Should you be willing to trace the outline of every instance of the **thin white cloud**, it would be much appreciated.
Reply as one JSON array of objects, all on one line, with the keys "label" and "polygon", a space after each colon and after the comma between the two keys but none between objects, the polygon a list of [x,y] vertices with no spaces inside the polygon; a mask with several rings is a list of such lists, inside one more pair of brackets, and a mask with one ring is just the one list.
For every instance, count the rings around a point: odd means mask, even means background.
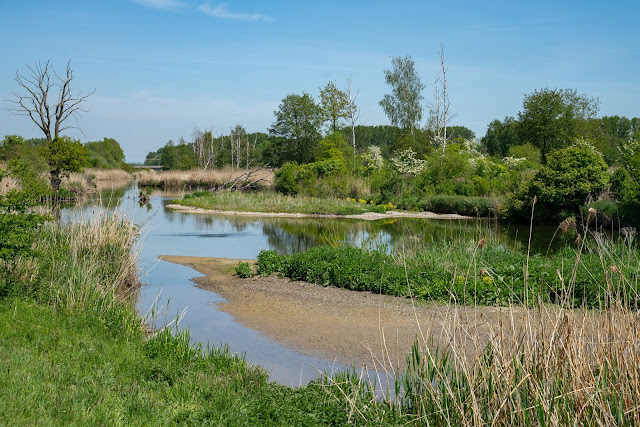
[{"label": "thin white cloud", "polygon": [[267,15],[259,14],[250,14],[236,13],[229,11],[226,5],[222,4],[212,7],[207,2],[199,6],[199,10],[203,13],[209,16],[222,19],[227,19],[239,21],[270,21],[273,19]]},{"label": "thin white cloud", "polygon": [[132,0],[136,3],[142,6],[153,9],[162,10],[175,10],[187,6],[183,2],[176,0]]}]

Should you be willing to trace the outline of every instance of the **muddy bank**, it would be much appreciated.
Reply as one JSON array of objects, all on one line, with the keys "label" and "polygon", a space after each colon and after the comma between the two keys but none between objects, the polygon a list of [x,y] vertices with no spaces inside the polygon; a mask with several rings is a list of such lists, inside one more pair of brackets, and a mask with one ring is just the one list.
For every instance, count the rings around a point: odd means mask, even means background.
[{"label": "muddy bank", "polygon": [[404,366],[406,356],[417,336],[422,343],[432,341],[444,348],[454,341],[457,348],[465,348],[469,355],[475,354],[476,349],[483,349],[489,338],[504,318],[510,315],[509,309],[490,307],[456,307],[432,304],[413,305],[410,299],[352,291],[300,282],[274,276],[240,279],[232,276],[232,269],[240,260],[178,256],[162,256],[163,260],[191,267],[207,276],[194,279],[199,287],[214,291],[227,300],[218,308],[231,315],[239,322],[302,353],[348,364],[366,364],[371,367]]},{"label": "muddy bank", "polygon": [[314,218],[323,218],[332,219],[343,218],[365,220],[374,220],[394,218],[412,218],[435,219],[477,219],[474,217],[464,216],[456,214],[439,214],[431,212],[390,211],[384,214],[372,212],[354,215],[318,214],[289,213],[281,212],[255,212],[233,211],[206,209],[189,206],[184,206],[176,204],[170,204],[165,207],[183,212],[199,214],[210,214],[240,216],[265,217],[280,217],[301,218],[305,217]]}]

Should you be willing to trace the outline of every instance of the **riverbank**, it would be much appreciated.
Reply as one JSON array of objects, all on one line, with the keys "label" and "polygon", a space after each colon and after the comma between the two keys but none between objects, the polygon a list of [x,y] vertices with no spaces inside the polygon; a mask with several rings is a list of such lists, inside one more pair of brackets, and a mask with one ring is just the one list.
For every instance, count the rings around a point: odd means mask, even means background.
[{"label": "riverbank", "polygon": [[[149,332],[145,319],[135,312],[132,301],[137,295],[136,240],[139,230],[135,224],[110,213],[97,211],[89,218],[78,218],[70,222],[48,222],[34,230],[36,246],[32,256],[25,256],[10,263],[0,259],[0,402],[0,423],[10,425],[175,425],[345,425],[350,418],[345,398],[335,386],[321,382],[294,389],[268,381],[268,372],[257,366],[249,366],[242,356],[231,353],[227,347],[210,347],[192,343],[189,331],[179,332],[171,327]],[[378,408],[358,409],[374,419],[396,417],[391,413],[386,415]]]},{"label": "riverbank", "polygon": [[187,213],[202,214],[210,214],[236,216],[275,217],[304,218],[320,218],[335,219],[342,218],[364,220],[373,220],[397,218],[412,218],[435,219],[476,219],[472,217],[455,214],[439,214],[431,212],[388,211],[385,213],[369,212],[357,214],[331,214],[309,213],[281,212],[243,211],[209,209],[172,203],[164,207]]},{"label": "riverbank", "polygon": [[[219,304],[219,309],[231,315],[239,322],[293,348],[297,351],[310,356],[318,356],[345,364],[381,369],[405,369],[406,358],[417,338],[422,342],[430,342],[442,348],[449,348],[451,343],[464,347],[470,357],[485,349],[491,335],[496,333],[496,326],[508,315],[522,316],[524,308],[479,307],[416,303],[407,298],[327,287],[300,281],[294,281],[274,275],[241,279],[233,275],[233,267],[243,260],[182,256],[162,256],[161,260],[188,266],[206,276],[193,279],[198,287],[215,292],[227,300]],[[456,336],[461,328],[469,333],[465,336]]]}]

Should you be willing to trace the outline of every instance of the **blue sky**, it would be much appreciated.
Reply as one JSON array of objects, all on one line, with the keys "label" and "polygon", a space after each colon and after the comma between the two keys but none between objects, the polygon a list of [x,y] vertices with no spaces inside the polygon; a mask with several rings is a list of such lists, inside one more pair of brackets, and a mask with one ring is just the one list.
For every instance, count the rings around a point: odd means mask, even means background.
[{"label": "blue sky", "polygon": [[27,118],[9,113],[11,94],[18,89],[14,73],[39,60],[49,60],[60,72],[71,59],[77,91],[96,91],[85,104],[90,111],[80,116],[77,129],[68,133],[84,142],[110,137],[119,141],[129,161],[136,162],[171,139],[190,138],[195,126],[221,134],[240,123],[249,131],[266,131],[281,100],[288,94],[306,91],[318,99],[318,88],[332,80],[344,88],[346,77],[352,76],[352,89],[359,90],[360,124],[389,124],[377,102],[389,91],[384,82],[383,69],[390,68],[391,57],[410,55],[425,86],[425,105],[432,96],[433,77],[439,70],[440,43],[444,44],[452,111],[458,115],[453,123],[471,128],[481,138],[490,120],[516,114],[521,109],[523,94],[545,87],[572,88],[600,99],[600,115],[640,116],[640,30],[637,25],[640,2],[552,1],[336,1],[308,2],[278,1],[130,0],[46,0],[0,0],[0,57],[0,135],[15,134],[38,138],[40,132]]}]

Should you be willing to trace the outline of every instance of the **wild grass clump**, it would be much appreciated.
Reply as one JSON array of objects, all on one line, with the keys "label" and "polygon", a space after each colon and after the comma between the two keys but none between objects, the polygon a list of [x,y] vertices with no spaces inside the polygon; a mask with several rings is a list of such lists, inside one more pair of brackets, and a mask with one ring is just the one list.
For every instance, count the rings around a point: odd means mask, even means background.
[{"label": "wild grass clump", "polygon": [[228,167],[223,169],[200,170],[178,171],[156,171],[152,170],[137,172],[136,176],[139,186],[149,187],[172,188],[185,188],[189,189],[196,188],[215,188],[225,183],[230,182],[237,178],[241,177],[245,174],[250,173],[250,181],[256,181],[255,185],[259,188],[269,188],[273,182],[274,172],[270,169],[251,169],[247,172],[246,170]]},{"label": "wild grass clump", "polygon": [[5,289],[4,295],[33,298],[39,302],[70,311],[88,311],[98,318],[114,324],[136,327],[140,324],[128,298],[136,292],[139,282],[136,266],[138,227],[128,220],[102,212],[94,214],[89,218],[77,218],[67,223],[52,221],[45,222],[34,231],[34,243],[32,257],[17,259],[12,278],[4,278],[4,282],[10,284],[11,289]]}]

